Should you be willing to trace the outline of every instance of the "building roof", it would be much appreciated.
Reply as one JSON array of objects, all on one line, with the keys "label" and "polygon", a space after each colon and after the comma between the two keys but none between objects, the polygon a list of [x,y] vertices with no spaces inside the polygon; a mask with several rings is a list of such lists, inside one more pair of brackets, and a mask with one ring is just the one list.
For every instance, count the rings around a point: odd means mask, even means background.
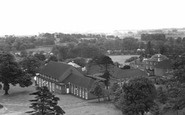
[{"label": "building roof", "polygon": [[91,78],[87,77],[86,77],[83,75],[78,75],[71,73],[73,74],[70,74],[67,78],[63,80],[64,83],[68,83],[69,82],[78,86],[84,87],[90,89],[95,80]]},{"label": "building roof", "polygon": [[86,76],[91,78],[97,80],[105,81],[107,79],[100,77],[105,73],[97,73],[90,75],[86,75]]},{"label": "building roof", "polygon": [[158,62],[168,59],[165,55],[160,54],[156,54],[152,56],[149,60],[150,61],[154,61]]},{"label": "building roof", "polygon": [[172,65],[173,66],[171,61],[169,60],[164,60],[160,62],[156,65],[155,64],[155,68],[166,69],[172,69]]},{"label": "building roof", "polygon": [[79,68],[82,67],[77,64],[73,62],[69,62],[68,64],[71,65],[76,68]]},{"label": "building roof", "polygon": [[144,76],[149,76],[146,74],[148,73],[139,69],[126,69],[124,70],[120,69],[116,69],[118,70],[114,72],[113,76],[118,79],[121,79],[133,77]]},{"label": "building roof", "polygon": [[59,79],[59,77],[61,77],[68,69],[72,67],[72,66],[65,63],[60,62],[56,62],[50,61],[49,63],[40,70],[40,73],[48,76],[52,76],[54,78]]}]

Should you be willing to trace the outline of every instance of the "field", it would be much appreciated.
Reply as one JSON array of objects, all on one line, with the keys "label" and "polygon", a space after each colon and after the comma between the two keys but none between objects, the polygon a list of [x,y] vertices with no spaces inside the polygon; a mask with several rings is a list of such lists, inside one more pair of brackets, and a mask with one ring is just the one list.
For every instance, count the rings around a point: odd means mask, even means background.
[{"label": "field", "polygon": [[39,47],[31,49],[27,49],[27,52],[31,52],[29,51],[34,52],[42,51],[46,52],[50,52],[52,48],[52,46],[42,46],[40,47]]},{"label": "field", "polygon": [[126,58],[127,59],[131,58],[129,57],[134,57],[139,55],[110,55],[109,57],[115,62],[117,62],[121,64],[125,65]]},{"label": "field", "polygon": [[[97,100],[84,100],[71,95],[60,95],[56,94],[60,99],[59,104],[64,110],[67,113],[64,115],[122,115],[120,111],[115,108],[114,105],[109,102],[107,102],[97,103]],[[18,86],[14,86],[16,87],[11,87],[10,91],[10,95],[6,96],[3,95],[3,91],[1,89],[0,92],[0,103],[6,107],[7,109],[8,110],[3,113],[0,113],[0,114],[7,115],[26,115],[26,111],[30,110],[29,106],[30,104],[29,100],[34,98],[33,96],[29,95],[29,93],[34,92],[35,88],[34,86],[31,86],[27,88],[21,88]]]}]

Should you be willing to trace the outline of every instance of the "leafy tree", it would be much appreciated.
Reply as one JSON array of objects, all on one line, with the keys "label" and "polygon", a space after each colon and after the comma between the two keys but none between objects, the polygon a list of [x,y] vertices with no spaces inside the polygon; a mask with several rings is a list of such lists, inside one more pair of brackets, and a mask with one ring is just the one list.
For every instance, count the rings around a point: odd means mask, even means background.
[{"label": "leafy tree", "polygon": [[104,73],[101,77],[105,78],[106,80],[104,82],[107,88],[108,89],[110,77],[110,74],[109,69],[111,65],[115,65],[114,64],[112,60],[109,56],[103,55],[98,56],[94,57],[90,63],[96,64],[103,68],[105,68],[105,72]]},{"label": "leafy tree", "polygon": [[177,112],[178,115],[178,110],[183,110],[181,109],[185,108],[185,97],[184,99],[185,91],[185,77],[184,79],[185,71],[185,56],[183,55],[179,56],[176,56],[176,57],[173,62],[174,62],[173,65],[173,77],[171,77],[167,83],[168,87],[168,99],[166,103],[163,111],[167,111],[172,110]]},{"label": "leafy tree", "polygon": [[151,41],[148,41],[147,44],[146,49],[146,53],[147,57],[148,57],[152,56],[154,51],[153,50]]},{"label": "leafy tree", "polygon": [[5,95],[8,95],[8,92],[10,88],[10,84],[14,85],[18,84],[22,87],[26,87],[31,85],[32,84],[30,76],[26,72],[22,71],[21,67],[19,65],[15,60],[14,56],[12,54],[8,53],[1,53],[0,56],[0,80],[3,84],[4,85],[3,90],[5,91]]},{"label": "leafy tree", "polygon": [[139,58],[135,56],[136,57],[131,57],[128,59],[126,59],[125,63],[131,62]]},{"label": "leafy tree", "polygon": [[184,78],[185,74],[185,56],[181,56],[183,57],[177,57],[174,61],[173,67],[175,79],[182,83],[183,82],[185,82],[185,76]]},{"label": "leafy tree", "polygon": [[100,102],[100,99],[103,95],[104,97],[104,84],[101,84],[103,83],[99,81],[95,81],[92,86],[90,92],[91,93],[98,97],[98,102]]},{"label": "leafy tree", "polygon": [[121,87],[117,82],[116,82],[112,84],[110,88],[111,92],[111,93],[115,94],[116,91],[122,88]]},{"label": "leafy tree", "polygon": [[29,57],[24,58],[20,63],[24,71],[25,71],[33,76],[35,76],[35,75],[39,70],[40,66],[41,68],[42,63],[39,59],[33,56],[29,56]]},{"label": "leafy tree", "polygon": [[45,61],[46,58],[44,54],[42,53],[37,53],[33,56],[39,59],[41,61]]},{"label": "leafy tree", "polygon": [[53,55],[50,55],[47,60],[46,63],[51,62],[49,61],[53,61],[57,62],[58,61],[57,56]]},{"label": "leafy tree", "polygon": [[27,57],[28,55],[27,51],[26,50],[22,50],[20,53],[20,56],[23,57]]},{"label": "leafy tree", "polygon": [[86,63],[86,59],[81,57],[78,57],[73,59],[74,63],[75,63],[81,66],[82,67],[86,67],[84,66],[88,63]]},{"label": "leafy tree", "polygon": [[37,87],[36,89],[37,91],[33,93],[29,94],[31,95],[35,95],[35,99],[31,100],[30,99],[31,104],[30,108],[34,109],[31,111],[26,112],[26,113],[30,113],[32,115],[64,115],[65,113],[63,109],[59,106],[57,105],[59,100],[60,100],[59,98],[52,94],[46,86],[42,86],[44,87]]},{"label": "leafy tree", "polygon": [[130,69],[132,68],[128,65],[126,65],[121,68],[122,69]]},{"label": "leafy tree", "polygon": [[121,106],[122,112],[125,114],[131,115],[135,114],[139,114],[144,115],[145,112],[149,112],[151,109],[155,104],[154,99],[155,101],[156,95],[156,90],[154,84],[148,79],[143,77],[140,77],[132,79],[123,85],[123,92],[124,92],[120,98],[119,102]]},{"label": "leafy tree", "polygon": [[109,91],[110,89],[110,94],[113,98],[113,101],[116,102],[118,102],[116,101],[120,98],[119,95],[120,97],[119,93],[120,95],[122,90],[120,85],[116,82],[112,83],[114,84],[111,84],[110,88]]},{"label": "leafy tree", "polygon": [[165,104],[168,100],[167,92],[162,89],[162,87],[159,87],[157,90],[157,101],[163,104]]}]

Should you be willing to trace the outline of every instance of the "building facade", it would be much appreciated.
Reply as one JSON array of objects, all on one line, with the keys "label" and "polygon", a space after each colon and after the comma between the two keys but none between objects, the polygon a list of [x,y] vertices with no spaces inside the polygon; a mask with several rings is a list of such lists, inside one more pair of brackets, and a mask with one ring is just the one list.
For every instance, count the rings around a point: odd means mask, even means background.
[{"label": "building facade", "polygon": [[92,94],[90,92],[91,87],[95,80],[91,78],[85,76],[73,67],[72,66],[65,63],[57,62],[49,62],[46,66],[41,69],[41,71],[37,75],[35,79],[38,86],[47,86],[50,91],[55,93],[64,94],[71,94],[79,97],[85,99],[90,99],[97,98]]}]

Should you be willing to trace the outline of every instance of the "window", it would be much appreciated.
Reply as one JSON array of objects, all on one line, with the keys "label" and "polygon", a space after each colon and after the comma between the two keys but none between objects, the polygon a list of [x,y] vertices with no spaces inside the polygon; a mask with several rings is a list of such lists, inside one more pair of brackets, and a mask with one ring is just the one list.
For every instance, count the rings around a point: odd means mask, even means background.
[{"label": "window", "polygon": [[76,94],[78,97],[78,87],[76,85]]},{"label": "window", "polygon": [[66,87],[66,92],[68,95],[69,91],[69,84],[68,84],[64,87]]},{"label": "window", "polygon": [[84,93],[84,88],[82,88],[82,98],[86,98],[84,97],[85,93],[84,95],[85,91]]},{"label": "window", "polygon": [[49,90],[52,91],[52,85],[50,81],[49,84]]},{"label": "window", "polygon": [[52,91],[55,91],[55,83],[52,83]]},{"label": "window", "polygon": [[88,99],[88,93],[86,88],[85,91],[85,99]]},{"label": "window", "polygon": [[37,80],[37,84],[39,84],[39,78],[38,76],[36,82]]},{"label": "window", "polygon": [[73,93],[73,84],[71,84],[71,93]]},{"label": "window", "polygon": [[79,95],[81,98],[81,87],[79,87]]}]

